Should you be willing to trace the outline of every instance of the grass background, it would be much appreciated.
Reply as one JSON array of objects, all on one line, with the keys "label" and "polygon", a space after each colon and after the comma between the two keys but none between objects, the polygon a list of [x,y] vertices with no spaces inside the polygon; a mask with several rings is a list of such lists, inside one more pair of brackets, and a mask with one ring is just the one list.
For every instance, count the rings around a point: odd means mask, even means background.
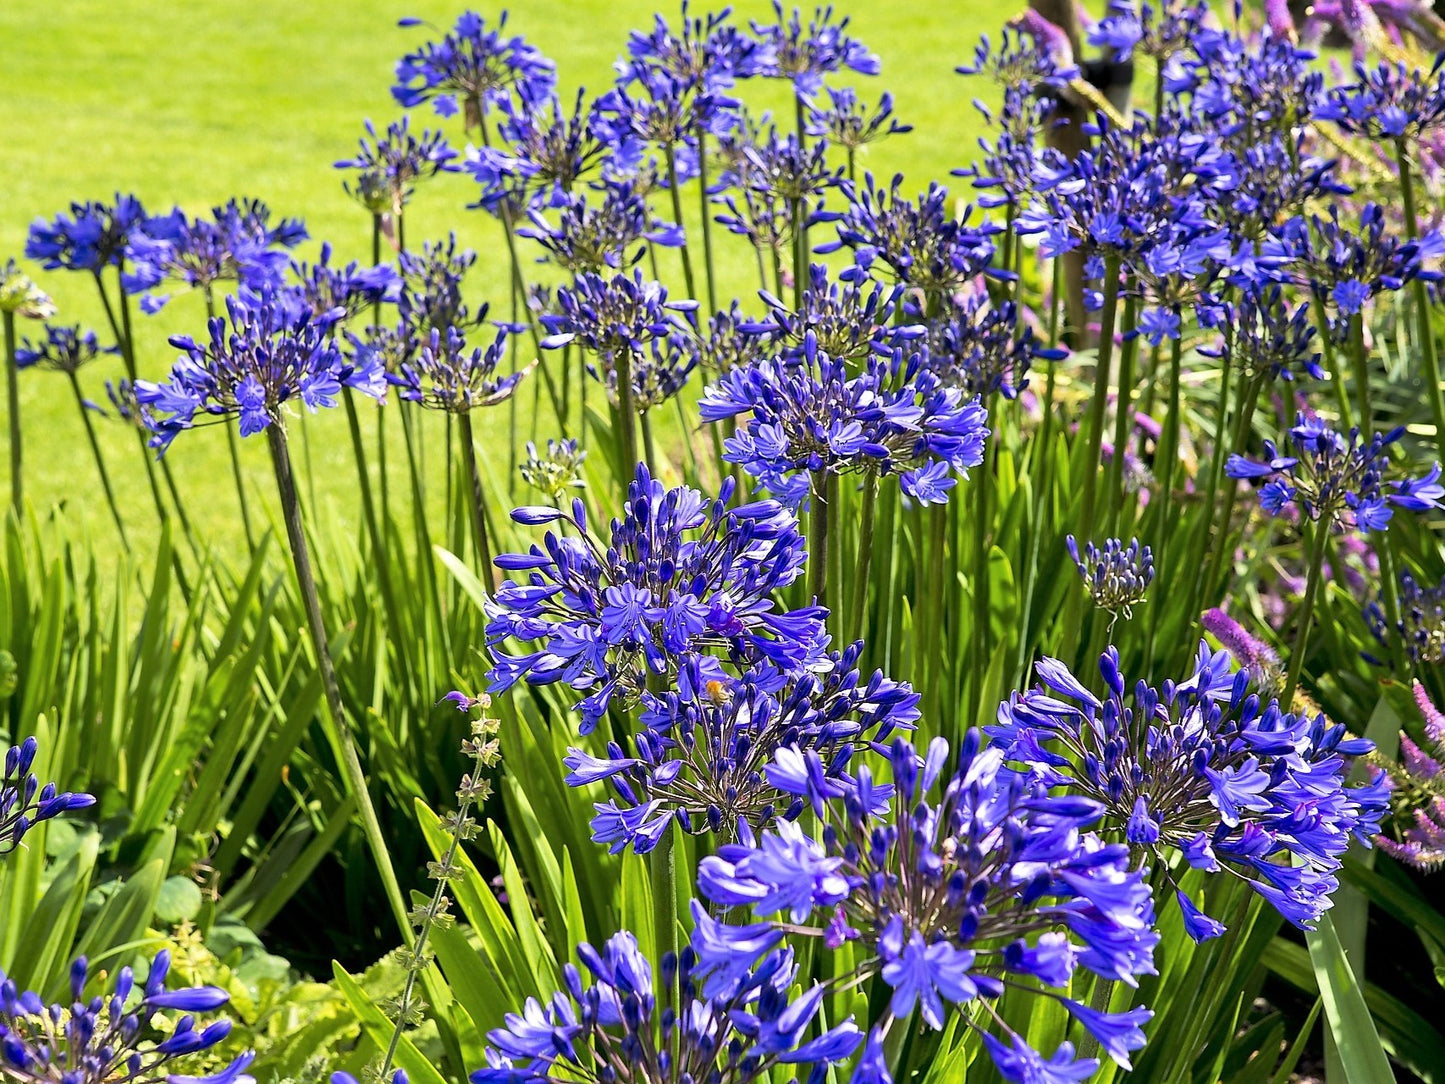
[{"label": "grass background", "polygon": [[[14,0],[0,7],[0,40],[5,40],[6,71],[0,90],[7,172],[0,212],[0,260],[21,254],[29,223],[67,208],[70,200],[107,199],[116,191],[135,192],[153,212],[177,204],[193,215],[235,196],[260,197],[279,215],[303,217],[313,237],[298,253],[311,259],[324,238],[346,259],[370,256],[370,220],[342,191],[334,160],[350,156],[368,116],[381,127],[401,114],[390,96],[392,66],[433,31],[395,27],[399,16],[416,15],[448,28],[461,7],[404,0],[359,0],[343,5],[303,0],[155,4],[152,0]],[[855,34],[883,58],[883,75],[872,79],[844,73],[870,97],[891,90],[897,115],[916,130],[879,145],[865,166],[885,177],[901,170],[918,190],[973,158],[980,125],[971,101],[992,88],[954,74],[983,33],[994,34],[1021,3],[986,2],[911,6],[904,19],[892,4],[844,4]],[[115,541],[72,395],[59,374],[21,373],[27,500],[43,517],[63,506],[99,540]],[[563,88],[602,89],[631,29],[651,25],[652,0],[525,0],[511,9],[510,23],[556,61]],[[480,255],[468,287],[473,304],[491,298],[505,308],[505,252],[493,221],[466,208],[475,185],[463,174],[425,185],[408,211],[407,240],[413,246],[453,231]],[[213,427],[182,436],[169,456],[197,534],[224,553],[244,548],[222,432]],[[307,418],[303,429],[321,513],[351,521],[357,516],[356,483],[341,410]],[[132,533],[144,538],[154,518],[134,438],[119,425],[100,421],[102,444]],[[160,378],[175,358],[166,336],[204,331],[200,295],[180,295],[157,317],[136,316],[141,375]],[[81,322],[106,334],[90,277],[29,268],[59,304],[58,322]],[[745,301],[753,297],[752,254],[740,240],[720,233],[722,279]],[[243,441],[247,480],[268,503],[273,491],[263,440]],[[505,408],[478,426],[497,470],[505,470],[509,433]],[[121,375],[119,359],[101,359],[82,375],[88,396],[104,401],[104,380]],[[783,106],[782,85],[752,83],[742,93],[754,108]],[[737,4],[738,18],[767,18],[767,3]],[[680,293],[676,259],[663,259],[663,277]],[[524,389],[519,408],[528,434],[534,398]],[[438,449],[442,419],[431,415],[429,441]],[[418,110],[414,125],[438,125],[430,110]],[[443,123],[454,141],[462,138],[456,120]],[[542,418],[537,436],[552,435],[551,420]],[[35,334],[40,325],[22,321],[20,334]]]}]

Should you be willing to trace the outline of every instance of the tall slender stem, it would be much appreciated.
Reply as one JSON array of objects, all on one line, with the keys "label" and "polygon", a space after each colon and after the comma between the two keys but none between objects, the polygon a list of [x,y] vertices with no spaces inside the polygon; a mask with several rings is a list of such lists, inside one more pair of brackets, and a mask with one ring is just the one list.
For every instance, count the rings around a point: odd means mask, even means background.
[{"label": "tall slender stem", "polygon": [[351,387],[345,385],[342,396],[356,465],[364,519],[372,548],[372,557],[389,614],[394,618],[398,612],[390,572],[390,566],[380,523],[377,518],[375,504],[372,493],[359,416]]},{"label": "tall slender stem", "polygon": [[677,911],[677,860],[675,842],[678,829],[675,823],[669,823],[648,857],[649,871],[653,896],[656,959],[660,962],[665,954],[672,953],[675,959],[679,946]]},{"label": "tall slender stem", "polygon": [[15,313],[7,310],[2,313],[3,321],[9,416],[9,451],[11,482],[11,503],[18,519],[22,512],[23,496],[22,437],[18,380],[18,370],[15,359],[16,351]]},{"label": "tall slender stem", "polygon": [[1101,471],[1100,459],[1114,341],[1114,336],[1120,287],[1120,257],[1111,252],[1104,260],[1103,302],[1093,395],[1090,404],[1085,452],[1080,469],[1084,472],[1082,510],[1080,520],[1084,538],[1092,538],[1094,533],[1098,478]]},{"label": "tall slender stem", "polygon": [[675,148],[669,142],[664,148],[666,171],[669,192],[674,218],[678,227],[682,232],[682,242],[680,246],[680,252],[686,290],[688,298],[695,300],[697,296],[695,279],[683,216],[676,166]]},{"label": "tall slender stem", "polygon": [[[1416,276],[1412,284],[1416,309],[1418,347],[1437,443],[1445,442],[1445,393],[1442,389],[1438,358],[1431,320],[1429,295],[1423,280]],[[1407,237],[1412,240],[1418,238],[1418,224],[1413,180],[1406,139],[1402,138],[1396,142],[1396,148]]]},{"label": "tall slender stem", "polygon": [[636,416],[634,397],[631,350],[626,346],[618,351],[615,362],[616,392],[618,416],[618,447],[622,462],[623,478],[627,479],[632,477],[639,461],[637,449]]},{"label": "tall slender stem", "polygon": [[364,834],[382,880],[385,893],[405,943],[409,946],[414,942],[409,913],[395,873],[342,702],[312,568],[285,429],[277,419],[266,430],[293,563],[306,614],[308,630],[319,668],[330,731],[338,752],[345,788],[358,805]]},{"label": "tall slender stem", "polygon": [[[978,467],[973,496],[975,520],[972,579],[973,583],[972,675],[968,685],[969,692],[967,725],[976,725],[983,701],[983,689],[990,647],[990,600],[989,567],[991,514],[990,503],[993,462],[990,457]],[[935,591],[942,585],[935,585]]]},{"label": "tall slender stem", "polygon": [[1352,363],[1358,400],[1361,433],[1367,441],[1374,432],[1372,400],[1368,359],[1368,351],[1365,343],[1363,314],[1357,313],[1349,319],[1349,337]]},{"label": "tall slender stem", "polygon": [[707,280],[707,301],[710,313],[718,312],[716,290],[716,275],[712,240],[711,211],[709,196],[709,177],[706,140],[707,129],[700,119],[696,127],[697,157],[699,173],[699,205],[705,269]]},{"label": "tall slender stem", "polygon": [[827,606],[827,571],[831,508],[830,504],[834,475],[826,470],[812,471],[808,528],[808,593],[817,605]]},{"label": "tall slender stem", "polygon": [[869,471],[864,476],[858,547],[856,558],[856,571],[849,576],[854,585],[854,594],[843,647],[862,638],[866,619],[870,580],[876,508],[879,480],[876,473]]},{"label": "tall slender stem", "polygon": [[1120,530],[1119,521],[1123,503],[1123,486],[1124,462],[1129,442],[1129,434],[1133,424],[1132,395],[1134,380],[1134,365],[1137,353],[1138,339],[1135,328],[1137,303],[1132,278],[1124,305],[1124,333],[1126,337],[1120,355],[1113,454],[1110,462],[1109,485],[1107,496],[1107,533],[1111,535]]},{"label": "tall slender stem", "polygon": [[[240,460],[239,437],[235,426],[225,425],[233,478],[237,493],[245,537],[249,549],[255,550],[255,540]],[[214,292],[210,283],[206,283],[204,289],[204,299],[208,322],[215,318]]]},{"label": "tall slender stem", "polygon": [[1280,700],[1281,704],[1288,710],[1300,677],[1306,652],[1329,534],[1329,521],[1326,517],[1316,523],[1305,590],[1298,617],[1298,626],[1290,656],[1284,688]]},{"label": "tall slender stem", "polygon": [[85,405],[84,398],[77,375],[69,371],[68,375],[99,475],[106,500],[118,533],[123,548],[128,554],[131,549],[109,476],[89,412]]},{"label": "tall slender stem", "polygon": [[459,431],[464,465],[467,472],[470,488],[470,503],[477,555],[482,569],[483,584],[489,592],[495,588],[495,571],[487,524],[484,492],[476,455],[472,423],[469,411],[458,414]]}]

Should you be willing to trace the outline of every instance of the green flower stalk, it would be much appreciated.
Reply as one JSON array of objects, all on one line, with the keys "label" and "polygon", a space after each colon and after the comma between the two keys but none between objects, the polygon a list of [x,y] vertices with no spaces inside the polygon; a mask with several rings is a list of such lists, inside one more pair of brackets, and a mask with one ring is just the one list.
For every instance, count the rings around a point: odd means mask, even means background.
[{"label": "green flower stalk", "polygon": [[56,312],[53,302],[29,277],[20,272],[12,258],[0,270],[0,322],[3,322],[9,427],[9,449],[12,505],[18,517],[22,509],[23,497],[22,442],[16,354],[16,316],[32,319],[47,319]]}]

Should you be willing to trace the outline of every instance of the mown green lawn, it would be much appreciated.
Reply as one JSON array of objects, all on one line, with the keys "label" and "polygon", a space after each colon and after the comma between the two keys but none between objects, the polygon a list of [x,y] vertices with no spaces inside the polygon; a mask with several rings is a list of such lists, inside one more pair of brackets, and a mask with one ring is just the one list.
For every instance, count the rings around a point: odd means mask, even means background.
[{"label": "mown green lawn", "polygon": [[[399,115],[389,93],[393,63],[429,31],[395,27],[398,16],[418,15],[448,26],[460,8],[430,0],[354,0],[346,5],[305,0],[168,3],[140,0],[12,0],[0,7],[5,74],[0,83],[0,141],[6,164],[0,215],[0,259],[20,254],[29,222],[65,208],[71,199],[106,198],[116,190],[136,192],[154,210],[178,204],[193,214],[237,194],[262,198],[279,213],[304,217],[314,239],[301,252],[310,257],[324,238],[348,259],[369,254],[370,221],[343,193],[332,161],[350,155],[367,116],[382,125]],[[987,2],[909,6],[849,3],[856,33],[883,57],[884,74],[875,80],[853,77],[872,94],[892,90],[898,116],[917,130],[880,146],[867,164],[879,175],[903,171],[918,189],[972,159],[979,125],[970,101],[991,89],[953,74],[984,32],[994,34],[1015,5]],[[22,375],[28,498],[42,516],[63,503],[100,539],[114,540],[75,406],[63,377],[34,371]],[[556,59],[563,86],[602,87],[630,29],[649,24],[655,8],[641,0],[526,0],[513,8],[511,24]],[[214,428],[182,436],[169,458],[199,535],[227,553],[243,546],[222,433]],[[409,245],[454,231],[482,256],[472,284],[475,299],[505,300],[501,238],[488,218],[463,209],[474,193],[470,179],[458,175],[424,187],[412,207],[407,229]],[[306,421],[316,490],[325,512],[349,520],[356,516],[355,479],[340,410]],[[182,295],[158,317],[140,318],[139,355],[143,375],[160,376],[174,357],[166,336],[203,329],[201,299]],[[152,518],[135,441],[117,425],[100,423],[104,449],[129,519],[140,526]],[[34,271],[62,308],[60,318],[103,329],[103,316],[88,277]],[[754,288],[751,254],[734,242],[722,264],[724,276],[747,298]],[[263,442],[252,439],[244,454],[250,481],[263,496],[273,492]],[[86,394],[102,400],[104,380],[119,375],[119,361],[103,359],[85,373]],[[504,464],[507,418],[503,408],[481,430]],[[749,87],[744,95],[758,106],[781,102],[776,88]],[[763,17],[768,6],[752,1],[738,5],[740,15]],[[526,432],[533,399],[524,391],[520,407]],[[680,283],[675,264],[664,262],[663,276]]]}]

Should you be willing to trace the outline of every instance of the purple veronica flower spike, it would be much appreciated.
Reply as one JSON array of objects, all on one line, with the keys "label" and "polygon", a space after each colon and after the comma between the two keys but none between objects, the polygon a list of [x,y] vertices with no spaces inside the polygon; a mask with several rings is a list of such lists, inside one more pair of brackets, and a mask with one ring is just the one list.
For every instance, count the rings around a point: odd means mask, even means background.
[{"label": "purple veronica flower spike", "polygon": [[[897,738],[888,752],[896,794],[889,809],[866,765],[841,797],[822,806],[824,825],[821,844],[790,821],[743,843],[724,845],[699,865],[699,889],[722,907],[750,907],[757,918],[786,924],[791,933],[818,936],[831,948],[855,941],[851,956],[859,979],[877,974],[893,992],[886,1017],[899,1025],[917,1007],[924,1022],[934,1030],[944,1027],[945,1002],[993,1001],[1011,986],[1057,999],[1122,1065],[1145,1040],[1139,1027],[1153,1014],[1141,1008],[1125,1014],[1096,1013],[1048,988],[1066,987],[1080,965],[1102,977],[1134,984],[1136,975],[1151,973],[1155,934],[1151,895],[1123,845],[1103,843],[1088,830],[1103,812],[1099,804],[1076,796],[1052,797],[1023,773],[1005,767],[999,749],[981,749],[978,731],[969,732],[952,776],[944,776],[949,744],[935,738],[922,759],[910,744]],[[701,921],[692,943],[709,992],[726,986],[744,951],[742,929],[732,943]],[[986,1032],[983,1013],[967,1012],[960,1017],[967,1026]],[[746,940],[761,941],[753,925]],[[942,795],[930,795],[943,777]]]},{"label": "purple veronica flower spike", "polygon": [[[411,108],[430,100],[437,114],[446,118],[457,114],[460,102],[467,128],[481,127],[488,107],[510,101],[513,92],[532,97],[547,96],[555,85],[555,65],[520,36],[504,36],[507,13],[503,12],[493,28],[476,12],[463,12],[450,32],[403,57],[396,65],[392,95],[403,108]],[[419,19],[404,19],[400,26],[419,25]]]},{"label": "purple veronica flower spike", "polygon": [[0,857],[17,849],[28,830],[38,824],[67,812],[92,806],[96,798],[86,793],[59,792],[53,782],[41,786],[38,778],[31,772],[38,750],[37,738],[27,737],[20,745],[7,748],[0,777]]},{"label": "purple veronica flower spike", "polygon": [[590,533],[582,501],[574,501],[570,515],[552,507],[515,509],[512,519],[528,525],[562,521],[575,529],[575,537],[548,533],[542,547],[497,558],[498,568],[529,573],[524,584],[508,579],[488,605],[488,644],[495,647],[508,637],[542,644],[538,650],[518,657],[497,653],[489,691],[502,692],[522,678],[535,685],[563,681],[590,694],[579,703],[583,733],[590,733],[614,696],[629,702],[641,694],[647,675],[675,675],[690,655],[714,651],[740,665],[766,661],[787,672],[811,665],[825,652],[824,611],[815,607],[777,615],[770,594],[794,582],[802,573],[805,547],[795,517],[772,500],[728,508],[734,482],[725,479],[718,499],[709,501],[690,487],[666,488],[639,465],[620,519],[613,520],[607,543]]},{"label": "purple veronica flower spike", "polygon": [[[1228,873],[1246,881],[1290,922],[1307,927],[1330,905],[1340,861],[1353,834],[1366,842],[1383,810],[1382,796],[1367,788],[1344,786],[1351,758],[1370,752],[1374,743],[1348,737],[1342,725],[1327,727],[1324,716],[1293,715],[1251,693],[1250,673],[1234,669],[1232,657],[1201,644],[1193,673],[1186,680],[1154,689],[1140,680],[1131,692],[1118,669],[1118,653],[1111,647],[1098,661],[1106,695],[1097,697],[1059,661],[1045,658],[1034,670],[1041,684],[1001,705],[998,724],[987,730],[1010,759],[1024,763],[1044,786],[1065,786],[1105,807],[1103,827],[1122,833],[1135,853],[1167,866],[1166,852],[1180,852],[1194,869]],[[1219,934],[1225,927],[1201,914],[1181,891],[1187,928],[1196,941]]]},{"label": "purple veronica flower spike", "polygon": [[1362,443],[1357,429],[1344,436],[1317,419],[1300,414],[1286,437],[1293,455],[1282,454],[1272,441],[1265,441],[1266,460],[1261,462],[1234,455],[1226,461],[1225,472],[1229,477],[1264,481],[1259,491],[1260,506],[1273,515],[1282,515],[1287,507],[1295,507],[1310,520],[1350,525],[1360,532],[1386,530],[1395,506],[1417,512],[1441,508],[1445,490],[1439,483],[1441,469],[1438,463],[1420,478],[1387,481],[1383,474],[1389,469],[1388,448],[1405,434],[1401,427]]},{"label": "purple veronica flower spike", "polygon": [[1424,687],[1417,680],[1413,685],[1414,699],[1424,721],[1425,740],[1431,752],[1426,752],[1405,733],[1400,734],[1401,752],[1399,762],[1385,765],[1391,786],[1391,805],[1394,816],[1393,830],[1399,839],[1383,834],[1375,837],[1375,843],[1386,853],[1425,872],[1432,872],[1445,864],[1445,771],[1441,762],[1445,757],[1445,716],[1431,701]]},{"label": "purple veronica flower spike", "polygon": [[770,664],[752,667],[737,678],[726,673],[715,658],[688,659],[679,670],[676,692],[642,694],[641,730],[627,742],[631,750],[609,741],[605,758],[573,748],[564,762],[570,771],[566,781],[573,787],[608,779],[617,797],[596,806],[592,838],[616,853],[630,845],[636,853],[648,852],[675,819],[688,833],[716,832],[726,838],[770,824],[775,818],[793,819],[822,794],[841,793],[851,779],[846,770],[852,756],[866,741],[883,741],[897,728],[911,729],[918,716],[917,694],[877,673],[864,681],[855,667],[863,645],[859,641],[842,654],[830,653],[807,670],[785,674]]},{"label": "purple veronica flower spike", "polygon": [[[138,985],[129,966],[118,969],[109,995],[83,999],[90,972],[85,957],[75,960],[70,969],[71,1004],[46,1005],[35,992],[21,991],[0,971],[0,1069],[7,1079],[27,1084],[44,1084],[61,1079],[69,1084],[192,1084],[253,1084],[244,1073],[254,1055],[243,1053],[218,1073],[200,1077],[178,1076],[172,1070],[173,1064],[185,1057],[215,1048],[229,1036],[231,1023],[223,1019],[198,1029],[195,1014],[214,1011],[227,1003],[229,995],[214,986],[168,991],[163,987],[170,967],[170,954],[163,950],[153,959],[146,982]],[[172,1024],[160,1011],[177,1010],[185,1014]],[[57,1034],[57,1023],[64,1020],[64,1029]]]},{"label": "purple veronica flower spike", "polygon": [[534,1084],[563,1080],[586,1084],[600,1084],[621,1079],[721,1081],[730,1084],[747,1084],[771,1072],[769,1079],[783,1079],[782,1065],[809,1066],[818,1077],[831,1065],[848,1059],[863,1039],[850,1018],[827,1029],[820,1021],[815,1037],[809,1037],[826,991],[816,985],[793,1000],[788,994],[798,975],[790,949],[771,950],[757,965],[740,968],[727,991],[705,995],[698,988],[696,955],[689,949],[662,957],[660,995],[654,990],[654,970],[629,932],[613,935],[600,952],[584,942],[576,951],[590,974],[588,981],[570,962],[563,967],[564,989],[545,1003],[529,998],[522,1014],[507,1014],[503,1026],[488,1033],[487,1066],[471,1074],[471,1084]]},{"label": "purple veronica flower spike", "polygon": [[154,413],[152,444],[163,452],[180,432],[193,426],[196,414],[239,417],[242,436],[260,433],[269,425],[282,423],[285,403],[298,398],[312,411],[335,405],[343,383],[380,400],[387,387],[378,361],[366,356],[349,363],[333,340],[330,331],[345,312],[339,308],[316,316],[303,293],[293,289],[254,291],[243,287],[236,296],[227,298],[228,317],[209,320],[209,339],[204,345],[186,336],[173,337],[169,342],[183,352],[166,382],[137,381],[135,390],[140,404]]},{"label": "purple veronica flower spike", "polygon": [[796,507],[806,497],[809,471],[898,473],[903,491],[921,502],[942,502],[955,481],[950,474],[967,475],[967,470],[982,463],[988,415],[979,398],[967,399],[959,388],[946,386],[923,364],[925,355],[894,350],[889,357],[869,356],[862,373],[852,376],[846,362],[820,351],[814,331],[806,331],[801,359],[782,357],[730,372],[704,392],[700,411],[705,422],[748,413],[736,435],[727,439],[724,459],[739,464],[782,501]]}]

